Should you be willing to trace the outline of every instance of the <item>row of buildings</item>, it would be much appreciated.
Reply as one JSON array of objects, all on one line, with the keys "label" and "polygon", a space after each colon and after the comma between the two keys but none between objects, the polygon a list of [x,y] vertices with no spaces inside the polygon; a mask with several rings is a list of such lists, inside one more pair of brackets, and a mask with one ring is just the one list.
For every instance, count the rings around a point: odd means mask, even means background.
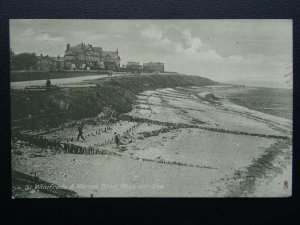
[{"label": "row of buildings", "polygon": [[115,51],[105,51],[100,47],[96,47],[89,44],[81,43],[75,46],[70,46],[70,44],[67,44],[64,56],[51,57],[47,55],[43,56],[42,54],[38,56],[37,65],[37,70],[102,70],[112,70],[133,71],[142,70],[146,72],[164,72],[164,64],[159,62],[154,62],[144,63],[140,66],[139,62],[128,62],[126,66],[121,67],[120,64],[121,60],[118,49]]},{"label": "row of buildings", "polygon": [[128,62],[126,66],[126,69],[130,71],[136,71],[153,72],[164,72],[164,64],[160,62],[155,62],[143,63],[142,65],[137,62]]},{"label": "row of buildings", "polygon": [[118,49],[115,51],[105,51],[100,47],[95,47],[89,44],[87,45],[82,43],[75,46],[70,46],[70,44],[67,44],[64,56],[51,57],[47,55],[45,56],[42,55],[38,56],[37,65],[37,70],[58,70],[62,69],[73,70],[90,70],[95,69],[118,70],[120,67],[120,63],[121,59],[119,56]]}]

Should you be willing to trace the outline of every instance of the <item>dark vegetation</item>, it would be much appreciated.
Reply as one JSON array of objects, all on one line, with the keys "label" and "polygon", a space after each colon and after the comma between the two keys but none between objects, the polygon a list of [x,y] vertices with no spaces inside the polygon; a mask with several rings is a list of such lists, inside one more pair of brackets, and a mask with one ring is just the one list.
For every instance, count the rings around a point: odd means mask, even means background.
[{"label": "dark vegetation", "polygon": [[199,86],[212,85],[218,83],[208,79],[198,76],[176,75],[167,75],[161,74],[163,75],[147,75],[139,76],[123,77],[115,78],[110,84],[114,86],[117,86],[123,89],[127,89],[136,94],[147,90],[151,90],[170,87],[171,88],[177,87],[192,86]]},{"label": "dark vegetation", "polygon": [[10,59],[10,65],[12,69],[21,70],[27,70],[32,68],[36,65],[37,61],[37,57],[36,57],[35,53],[22,53],[15,55],[15,54],[11,52]]},{"label": "dark vegetation", "polygon": [[216,82],[197,76],[175,75],[147,75],[143,76],[138,76],[118,77],[111,79],[102,79],[91,82],[98,85],[96,87],[80,88],[73,88],[57,90],[39,91],[11,90],[11,112],[12,128],[17,127],[25,127],[31,129],[44,129],[48,127],[56,127],[63,123],[84,118],[96,116],[103,111],[104,107],[108,107],[114,110],[119,114],[131,111],[132,106],[136,99],[136,94],[148,90],[152,90],[160,88],[170,88],[182,86],[203,86],[216,84]]}]

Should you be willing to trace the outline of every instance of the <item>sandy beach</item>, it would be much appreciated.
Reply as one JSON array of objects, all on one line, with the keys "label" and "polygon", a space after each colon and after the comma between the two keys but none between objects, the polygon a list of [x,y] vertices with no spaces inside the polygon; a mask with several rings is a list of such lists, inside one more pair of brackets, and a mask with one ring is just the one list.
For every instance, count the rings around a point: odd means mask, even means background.
[{"label": "sandy beach", "polygon": [[[77,126],[64,127],[64,129],[47,133],[43,136],[50,140],[58,140],[62,143],[72,143],[79,146],[99,148],[115,154],[71,154],[60,151],[47,150],[32,146],[20,145],[19,150],[22,154],[13,156],[13,168],[28,174],[37,174],[39,178],[74,191],[81,197],[117,197],[274,197],[286,197],[291,195],[292,127],[292,120],[267,114],[253,110],[234,104],[224,97],[225,92],[240,91],[237,87],[229,85],[215,85],[217,86],[165,88],[140,93],[132,111],[126,114],[132,121],[124,119],[112,124],[106,124],[86,125],[84,129],[86,141],[76,141],[77,131]],[[114,131],[121,135],[121,145],[117,146],[114,142]],[[111,127],[106,132],[101,131],[107,126]]]}]

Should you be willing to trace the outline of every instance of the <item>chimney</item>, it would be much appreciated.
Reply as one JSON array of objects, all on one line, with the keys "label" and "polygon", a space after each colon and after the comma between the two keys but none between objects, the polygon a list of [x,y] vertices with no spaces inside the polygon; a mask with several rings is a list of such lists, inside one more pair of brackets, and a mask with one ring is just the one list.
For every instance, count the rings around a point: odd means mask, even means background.
[{"label": "chimney", "polygon": [[70,48],[70,44],[68,42],[67,46],[67,50],[71,49]]}]

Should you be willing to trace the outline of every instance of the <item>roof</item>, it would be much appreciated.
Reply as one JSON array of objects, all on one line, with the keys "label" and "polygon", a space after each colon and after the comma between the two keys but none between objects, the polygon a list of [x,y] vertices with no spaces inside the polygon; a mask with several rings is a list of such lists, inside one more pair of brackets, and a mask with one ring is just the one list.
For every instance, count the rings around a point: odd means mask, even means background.
[{"label": "roof", "polygon": [[70,50],[74,52],[75,53],[80,53],[87,50],[88,46],[86,46],[86,45],[82,43],[75,46],[71,47],[70,46]]},{"label": "roof", "polygon": [[102,52],[102,48],[100,47],[93,47],[93,46],[89,44],[87,45],[83,43],[79,44],[75,46],[72,47],[71,45],[70,50],[75,53],[82,53],[89,49],[90,48],[91,48],[95,51],[100,52]]},{"label": "roof", "polygon": [[102,52],[103,51],[101,47],[92,47],[95,51]]}]

